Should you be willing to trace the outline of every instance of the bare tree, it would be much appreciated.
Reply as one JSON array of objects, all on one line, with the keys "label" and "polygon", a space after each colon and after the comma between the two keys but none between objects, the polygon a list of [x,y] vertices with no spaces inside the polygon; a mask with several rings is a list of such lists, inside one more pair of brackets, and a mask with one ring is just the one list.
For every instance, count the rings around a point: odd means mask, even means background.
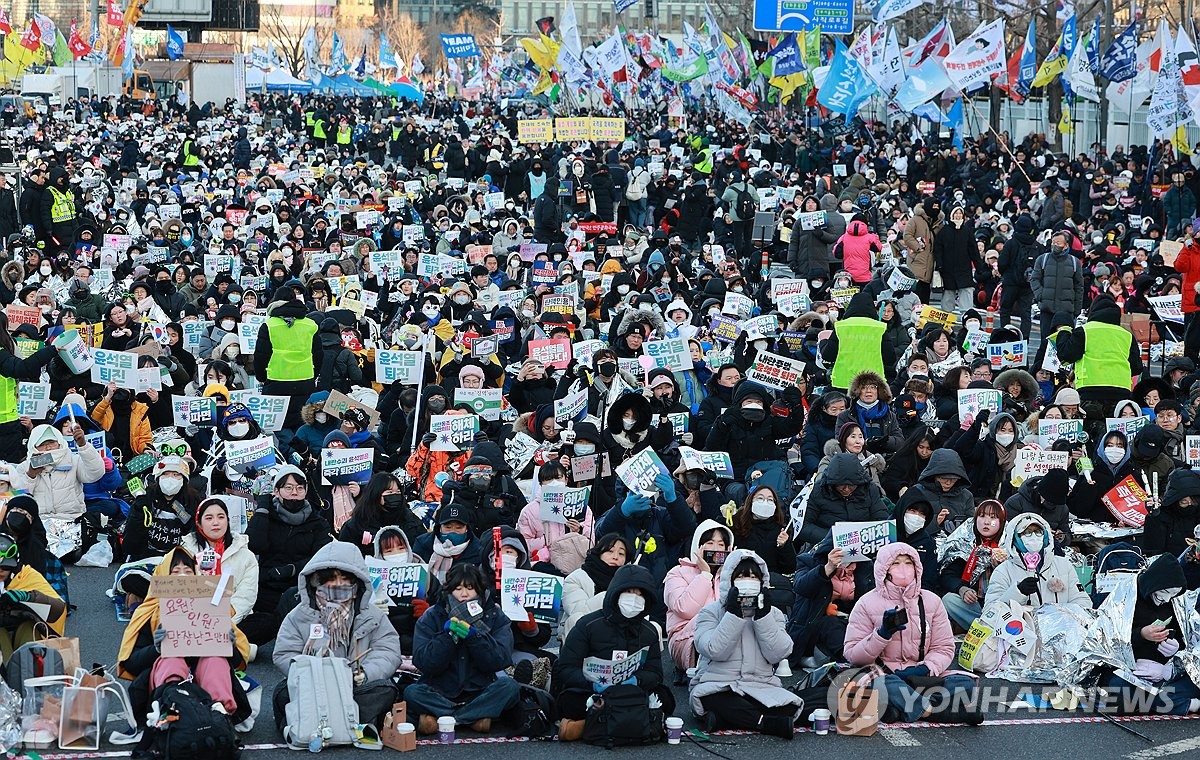
[{"label": "bare tree", "polygon": [[431,48],[429,35],[431,31],[418,22],[408,12],[397,12],[389,9],[380,17],[379,28],[386,36],[397,57],[409,64],[418,53],[424,61],[430,60],[428,52]]},{"label": "bare tree", "polygon": [[299,78],[305,69],[305,59],[304,40],[311,30],[317,33],[319,50],[321,43],[321,26],[315,17],[284,17],[280,6],[269,5],[263,7],[260,19],[259,40],[265,43],[272,43],[293,76]]}]

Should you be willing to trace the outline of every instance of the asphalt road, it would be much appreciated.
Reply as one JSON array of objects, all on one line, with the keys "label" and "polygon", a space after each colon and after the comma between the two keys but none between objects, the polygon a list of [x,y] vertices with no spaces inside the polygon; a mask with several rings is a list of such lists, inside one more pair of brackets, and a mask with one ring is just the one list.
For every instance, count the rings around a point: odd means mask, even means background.
[{"label": "asphalt road", "polygon": [[[818,748],[840,759],[891,756],[899,749],[905,756],[947,760],[968,757],[1037,757],[1039,747],[1054,747],[1054,754],[1069,752],[1072,757],[1119,758],[1200,757],[1200,724],[1189,720],[1126,720],[1125,724],[1149,738],[1149,742],[1101,719],[1057,711],[1037,712],[1024,705],[1013,711],[998,703],[1012,704],[1021,689],[1013,684],[989,682],[984,685],[1009,689],[1003,700],[993,700],[984,726],[974,727],[921,724],[885,727],[872,737],[819,736],[801,732],[790,746],[775,738],[752,735],[722,735],[704,746],[688,743],[616,750],[621,755],[649,757],[666,753],[679,757],[710,758],[712,752],[729,759],[776,756],[781,752],[808,752]],[[70,575],[71,598],[78,607],[69,620],[68,633],[80,637],[82,662],[114,664],[123,625],[116,620],[113,606],[104,593],[111,583],[111,569],[75,568]],[[483,743],[462,743],[451,747],[425,743],[418,748],[418,753],[481,759],[501,755],[522,760],[550,760],[559,756],[564,748],[555,742],[504,742],[499,731]],[[252,733],[242,736],[248,748],[245,760],[280,760],[295,753],[279,746],[270,716],[261,716]],[[250,666],[250,674],[265,686],[267,696],[283,676],[271,664],[268,649]],[[566,750],[579,757],[614,757],[605,750],[577,744]],[[118,757],[128,754],[126,748],[103,744],[99,756]],[[79,756],[50,749],[40,754],[46,760]],[[365,754],[366,750],[340,749],[327,750],[338,755]],[[687,727],[698,727],[686,709],[679,709]],[[686,707],[685,691],[677,688],[677,702]],[[459,739],[474,738],[460,731]]]}]

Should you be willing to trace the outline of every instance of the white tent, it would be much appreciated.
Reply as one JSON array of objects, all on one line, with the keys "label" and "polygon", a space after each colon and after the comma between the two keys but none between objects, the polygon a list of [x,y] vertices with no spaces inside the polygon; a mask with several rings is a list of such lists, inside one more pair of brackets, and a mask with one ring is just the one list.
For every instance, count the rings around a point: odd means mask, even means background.
[{"label": "white tent", "polygon": [[293,77],[286,71],[282,69],[275,69],[269,72],[265,72],[257,67],[248,67],[246,77],[246,92],[262,91],[264,88],[269,91],[307,92],[312,86],[310,82]]}]

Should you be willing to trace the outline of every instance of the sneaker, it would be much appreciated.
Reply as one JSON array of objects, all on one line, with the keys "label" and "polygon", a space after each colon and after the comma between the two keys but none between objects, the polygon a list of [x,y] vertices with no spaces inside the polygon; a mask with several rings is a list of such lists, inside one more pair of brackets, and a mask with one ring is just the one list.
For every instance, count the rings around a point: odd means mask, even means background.
[{"label": "sneaker", "polygon": [[355,738],[352,745],[357,748],[371,750],[382,750],[383,746],[379,733],[375,726],[371,724],[360,724],[355,727]]},{"label": "sneaker", "polygon": [[126,745],[135,744],[141,741],[143,734],[141,730],[133,727],[130,727],[124,730],[114,730],[109,737],[109,743],[116,745]]}]

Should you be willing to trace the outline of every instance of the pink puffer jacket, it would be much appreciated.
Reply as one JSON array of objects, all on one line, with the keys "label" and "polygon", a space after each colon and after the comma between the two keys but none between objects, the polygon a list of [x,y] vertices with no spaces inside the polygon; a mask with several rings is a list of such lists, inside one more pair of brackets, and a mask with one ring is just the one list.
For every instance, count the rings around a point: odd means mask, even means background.
[{"label": "pink puffer jacket", "polygon": [[[880,549],[874,565],[876,588],[862,597],[854,607],[849,618],[845,640],[845,658],[855,665],[871,665],[879,658],[887,668],[893,671],[924,663],[932,676],[943,675],[955,658],[955,642],[947,613],[939,596],[929,591],[921,590],[922,564],[916,550],[908,544],[894,543]],[[910,557],[915,566],[915,581],[903,590],[886,580],[887,570],[900,554]],[[906,628],[885,639],[878,633],[885,611],[901,607],[907,610],[909,621]],[[922,657],[922,631],[924,631],[924,652]],[[924,608],[924,619],[920,613],[921,601]]]}]

